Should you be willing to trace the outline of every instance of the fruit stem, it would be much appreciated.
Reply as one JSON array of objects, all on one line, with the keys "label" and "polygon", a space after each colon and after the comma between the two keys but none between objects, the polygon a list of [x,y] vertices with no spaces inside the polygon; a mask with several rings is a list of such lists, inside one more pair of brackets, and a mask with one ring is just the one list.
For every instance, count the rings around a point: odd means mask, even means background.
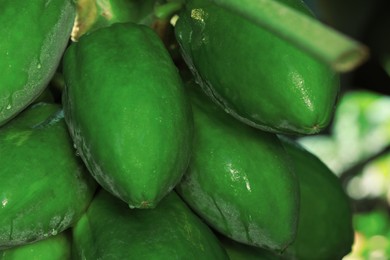
[{"label": "fruit stem", "polygon": [[182,8],[183,4],[182,2],[178,1],[172,1],[155,7],[155,11],[154,12],[155,16],[159,19],[168,19]]},{"label": "fruit stem", "polygon": [[323,24],[317,20],[274,0],[213,0],[209,0],[216,4],[229,10],[245,17],[258,25],[280,37],[321,61],[329,65],[333,69],[338,72],[346,72],[352,70],[368,59],[369,53],[368,48],[356,41],[346,36]]}]

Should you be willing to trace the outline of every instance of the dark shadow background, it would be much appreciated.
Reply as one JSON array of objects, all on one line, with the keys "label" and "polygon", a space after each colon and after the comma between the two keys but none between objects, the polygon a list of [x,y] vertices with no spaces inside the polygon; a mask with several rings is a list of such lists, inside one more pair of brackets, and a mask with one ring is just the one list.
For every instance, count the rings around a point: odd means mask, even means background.
[{"label": "dark shadow background", "polygon": [[[341,32],[366,45],[370,51],[370,59],[353,71],[342,75],[341,80],[341,91],[344,92],[349,90],[364,89],[372,91],[386,95],[390,95],[390,1],[386,0],[305,0],[305,1],[321,21]],[[388,59],[387,72],[383,68],[384,59]]]}]

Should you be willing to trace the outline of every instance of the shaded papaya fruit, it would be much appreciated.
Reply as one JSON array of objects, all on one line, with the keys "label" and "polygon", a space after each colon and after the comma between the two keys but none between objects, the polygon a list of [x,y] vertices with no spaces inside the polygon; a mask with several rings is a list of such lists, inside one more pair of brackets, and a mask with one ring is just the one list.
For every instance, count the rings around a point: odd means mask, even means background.
[{"label": "shaded papaya fruit", "polygon": [[64,92],[63,99],[65,118],[77,149],[95,179],[107,190],[129,204],[130,207],[143,208],[152,208],[179,182],[188,164],[191,149],[192,133],[192,121],[191,108],[184,91],[179,74],[163,44],[154,31],[146,26],[130,23],[113,25],[96,31],[81,38],[70,46],[64,57],[64,78],[66,86]]},{"label": "shaded papaya fruit", "polygon": [[298,183],[292,170],[288,156],[276,135],[260,131],[233,119],[210,101],[200,91],[200,87],[190,82],[188,88],[194,116],[194,134],[193,153],[188,170],[176,189],[192,209],[198,214],[211,226],[224,235],[234,240],[245,244],[267,248],[277,251],[281,251],[294,241],[298,221],[299,199],[299,190]]},{"label": "shaded papaya fruit", "polygon": [[296,239],[286,250],[286,255],[291,259],[307,260],[316,259],[322,260],[333,259],[340,259],[351,251],[354,238],[352,222],[352,211],[348,197],[344,191],[338,178],[330,171],[328,167],[312,154],[305,150],[293,141],[284,137],[280,137],[286,150],[294,163],[295,171],[299,180],[300,188],[300,207],[298,227]]},{"label": "shaded papaya fruit", "polygon": [[73,230],[74,244],[74,259],[200,259],[228,259],[226,253],[213,233],[185,204],[173,191],[169,194],[153,209],[148,210],[134,209],[129,209],[126,204],[102,189],[94,199],[85,215],[80,220]]},{"label": "shaded papaya fruit", "polygon": [[0,34],[2,38],[0,46],[0,126],[7,122],[34,101],[45,88],[54,74],[69,40],[75,16],[75,7],[73,1],[69,0],[56,0],[48,1],[44,0],[26,1],[21,1],[1,1],[0,6]]},{"label": "shaded papaya fruit", "polygon": [[223,236],[219,236],[219,238],[223,247],[226,251],[228,255],[230,260],[279,260],[283,259],[276,254],[261,248],[257,247],[249,246],[235,241]]},{"label": "shaded papaya fruit", "polygon": [[5,260],[23,260],[27,259],[32,260],[42,260],[46,259],[57,260],[66,260],[71,259],[71,241],[70,234],[66,231],[56,235],[30,244],[19,246],[6,250],[0,251],[0,259]]},{"label": "shaded papaya fruit", "polygon": [[58,105],[42,103],[37,103],[26,110],[0,129],[0,179],[0,204],[0,250],[44,239],[57,234],[70,227],[83,213],[91,200],[96,187],[95,183],[88,173],[83,163],[75,154],[72,144],[64,119],[62,110]]}]

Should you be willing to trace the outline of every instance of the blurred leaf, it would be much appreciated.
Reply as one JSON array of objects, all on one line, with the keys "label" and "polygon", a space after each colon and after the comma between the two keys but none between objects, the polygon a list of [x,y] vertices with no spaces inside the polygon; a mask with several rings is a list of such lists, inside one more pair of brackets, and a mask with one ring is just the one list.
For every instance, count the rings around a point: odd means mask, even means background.
[{"label": "blurred leaf", "polygon": [[354,226],[356,231],[362,234],[366,237],[370,237],[378,235],[387,236],[390,238],[390,224],[389,215],[385,211],[381,210],[378,210],[367,213],[356,214],[354,217]]},{"label": "blurred leaf", "polygon": [[354,227],[356,231],[355,236],[355,244],[351,253],[342,260],[361,260],[365,259],[380,260],[385,260],[390,259],[390,223],[389,214],[384,210],[378,209],[371,212],[365,213],[355,214],[354,219]]},{"label": "blurred leaf", "polygon": [[336,111],[333,127],[334,138],[338,145],[339,155],[347,168],[359,161],[369,157],[381,150],[385,147],[390,144],[390,97],[384,96],[366,91],[357,91],[346,94],[342,99]]},{"label": "blurred leaf", "polygon": [[343,163],[340,159],[338,155],[338,148],[337,144],[331,136],[323,135],[316,135],[314,136],[307,136],[299,139],[299,143],[303,146],[309,151],[314,154],[324,162],[334,173],[338,173],[342,171],[343,167]]},{"label": "blurred leaf", "polygon": [[390,144],[390,97],[367,91],[352,91],[346,93],[340,101],[336,111],[333,124],[331,129],[333,134],[332,136],[314,136],[301,138],[299,142],[310,151],[319,156],[337,175],[360,162],[376,154]]},{"label": "blurred leaf", "polygon": [[367,197],[371,198],[375,198],[379,197],[384,200],[390,205],[390,153],[387,153],[364,166],[364,167],[360,174],[354,177],[348,184],[347,189],[348,193],[352,198],[357,199],[362,199]]}]

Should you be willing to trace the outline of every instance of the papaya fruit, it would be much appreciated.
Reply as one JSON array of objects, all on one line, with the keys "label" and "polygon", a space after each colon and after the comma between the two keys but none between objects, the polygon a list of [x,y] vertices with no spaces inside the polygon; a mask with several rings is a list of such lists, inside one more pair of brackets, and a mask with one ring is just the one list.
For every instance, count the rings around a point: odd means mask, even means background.
[{"label": "papaya fruit", "polygon": [[91,200],[97,184],[88,173],[83,163],[75,154],[72,144],[64,119],[62,110],[58,105],[43,103],[38,103],[30,107],[0,129],[0,179],[0,204],[0,250],[44,239],[57,234],[70,227],[83,213]]},{"label": "papaya fruit", "polygon": [[2,38],[0,46],[0,122],[0,126],[3,125],[33,102],[45,88],[54,74],[69,40],[71,31],[75,17],[75,7],[72,0],[56,0],[48,1],[44,0],[26,1],[21,1],[1,1],[0,6],[0,34]]},{"label": "papaya fruit", "polygon": [[286,150],[294,163],[295,171],[299,180],[300,188],[300,208],[297,235],[295,240],[286,250],[286,254],[289,259],[309,260],[314,259],[322,260],[335,259],[341,259],[351,251],[354,238],[352,222],[352,211],[348,197],[344,191],[339,180],[336,175],[331,172],[328,167],[315,156],[304,149],[298,143],[284,137],[279,136]]},{"label": "papaya fruit", "polygon": [[71,239],[70,235],[68,231],[64,231],[56,235],[30,244],[19,246],[12,248],[6,250],[0,251],[0,259],[5,260],[23,260],[27,259],[32,260],[43,260],[47,259],[56,260],[67,260],[71,259]]},{"label": "papaya fruit", "polygon": [[73,230],[74,259],[195,259],[228,259],[226,253],[213,233],[185,204],[174,191],[169,194],[153,209],[148,210],[136,209],[129,209],[125,203],[102,189],[93,200],[86,214],[82,217]]},{"label": "papaya fruit", "polygon": [[[188,0],[175,25],[175,34],[182,51],[182,55],[184,59],[204,91],[211,99],[228,113],[243,122],[262,130],[279,133],[296,134],[310,134],[317,133],[328,125],[333,114],[336,101],[339,91],[339,76],[328,67],[270,32],[256,25],[239,15],[224,9],[207,0]],[[279,1],[308,15],[312,14],[301,1]]]},{"label": "papaya fruit", "polygon": [[72,40],[76,41],[83,35],[94,31],[101,28],[107,27],[115,23],[122,23],[129,22],[151,24],[153,19],[152,16],[156,2],[156,0],[105,0],[101,1],[91,0],[80,0],[76,2],[77,11],[76,19],[72,31]]},{"label": "papaya fruit", "polygon": [[222,234],[236,241],[246,244],[271,249],[277,251],[282,251],[294,240],[298,221],[299,199],[299,188],[287,154],[276,135],[258,130],[233,119],[201,93],[200,87],[192,81],[187,84],[194,116],[194,135],[193,152],[188,169],[176,189],[189,206],[212,227]]},{"label": "papaya fruit", "polygon": [[167,51],[155,32],[147,26],[130,23],[117,23],[84,36],[70,46],[64,55],[64,79],[66,84],[63,95],[63,102],[66,121],[78,152],[99,184],[114,195],[136,208],[153,208],[179,182],[189,162],[192,138],[192,119],[191,108],[185,93],[181,79]]},{"label": "papaya fruit", "polygon": [[274,253],[258,247],[249,246],[235,241],[223,236],[219,236],[219,241],[220,239],[221,244],[227,253],[230,260],[279,260],[283,259]]}]

